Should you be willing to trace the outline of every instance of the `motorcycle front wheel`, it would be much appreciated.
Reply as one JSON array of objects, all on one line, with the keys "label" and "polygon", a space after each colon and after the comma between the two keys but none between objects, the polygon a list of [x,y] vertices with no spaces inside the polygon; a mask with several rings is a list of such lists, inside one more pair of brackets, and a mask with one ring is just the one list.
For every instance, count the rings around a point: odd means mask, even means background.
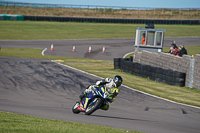
[{"label": "motorcycle front wheel", "polygon": [[102,103],[102,100],[99,98],[95,98],[97,99],[91,100],[94,102],[90,102],[88,105],[88,106],[85,111],[85,115],[90,115],[91,114],[99,108]]},{"label": "motorcycle front wheel", "polygon": [[80,112],[78,109],[79,104],[81,103],[78,102],[73,106],[72,111],[73,113],[77,114],[81,113]]}]

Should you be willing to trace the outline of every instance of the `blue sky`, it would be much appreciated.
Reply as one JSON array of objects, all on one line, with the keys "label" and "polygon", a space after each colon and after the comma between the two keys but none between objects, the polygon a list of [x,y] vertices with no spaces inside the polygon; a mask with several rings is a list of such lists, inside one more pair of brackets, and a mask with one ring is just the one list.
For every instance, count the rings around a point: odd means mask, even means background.
[{"label": "blue sky", "polygon": [[131,7],[142,7],[159,8],[200,8],[200,0],[0,0],[1,1],[11,1],[18,2],[35,3],[60,4],[64,4],[81,5],[90,5],[107,6],[114,6]]}]

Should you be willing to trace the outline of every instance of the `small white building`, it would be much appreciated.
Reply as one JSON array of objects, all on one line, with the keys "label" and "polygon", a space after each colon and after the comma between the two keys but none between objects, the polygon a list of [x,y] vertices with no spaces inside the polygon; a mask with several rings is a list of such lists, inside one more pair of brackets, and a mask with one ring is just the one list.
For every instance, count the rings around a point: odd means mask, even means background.
[{"label": "small white building", "polygon": [[154,25],[150,27],[148,26],[150,25],[146,25],[145,28],[140,28],[138,27],[136,31],[135,46],[135,51],[140,51],[145,50],[147,51],[159,53],[162,52],[164,39],[164,34],[165,30],[159,29],[154,29]]}]

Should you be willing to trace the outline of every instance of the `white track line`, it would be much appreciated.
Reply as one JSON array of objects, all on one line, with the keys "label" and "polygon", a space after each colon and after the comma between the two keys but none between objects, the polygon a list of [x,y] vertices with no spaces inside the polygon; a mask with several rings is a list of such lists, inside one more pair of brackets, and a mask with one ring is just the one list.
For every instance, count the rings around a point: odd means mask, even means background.
[{"label": "white track line", "polygon": [[123,56],[124,59],[127,55],[131,54],[135,53],[134,52],[130,52],[126,54]]},{"label": "white track line", "polygon": [[[200,109],[200,107],[198,107],[190,105],[180,103],[173,101],[163,98],[153,95],[140,91],[132,88],[125,85],[121,85],[124,87],[131,90],[144,94],[158,99],[162,99],[162,100],[177,104],[185,106],[194,108],[199,109]],[[55,62],[54,60],[50,60],[53,62],[65,67],[67,67],[74,70],[84,73],[88,75],[89,75],[99,78],[103,79],[103,78],[93,74],[80,70],[64,64],[59,63],[61,62]]]},{"label": "white track line", "polygon": [[48,49],[46,47],[42,52],[41,54],[44,56],[44,52]]}]

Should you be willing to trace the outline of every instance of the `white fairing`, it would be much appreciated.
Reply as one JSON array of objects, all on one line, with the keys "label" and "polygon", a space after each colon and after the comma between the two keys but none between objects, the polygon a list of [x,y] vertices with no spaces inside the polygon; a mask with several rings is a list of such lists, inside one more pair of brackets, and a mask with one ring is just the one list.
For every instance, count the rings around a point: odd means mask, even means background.
[{"label": "white fairing", "polygon": [[76,103],[74,107],[74,109],[78,108],[79,104],[80,103]]}]

